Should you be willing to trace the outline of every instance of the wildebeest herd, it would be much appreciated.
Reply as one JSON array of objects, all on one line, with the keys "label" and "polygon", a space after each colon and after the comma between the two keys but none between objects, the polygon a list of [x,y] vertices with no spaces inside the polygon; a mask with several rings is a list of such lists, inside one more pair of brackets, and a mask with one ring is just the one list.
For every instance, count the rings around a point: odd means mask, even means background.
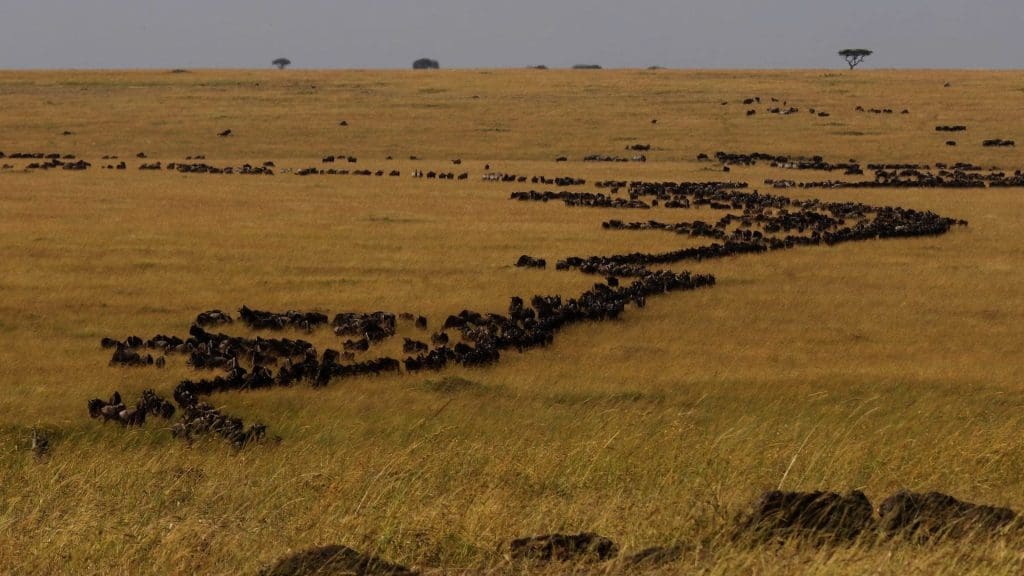
[{"label": "wildebeest herd", "polygon": [[[560,202],[566,206],[648,211],[653,209],[700,210],[704,219],[615,218],[600,224],[607,232],[660,231],[683,236],[681,248],[664,252],[637,252],[605,255],[523,254],[509,265],[551,273],[574,271],[599,277],[592,287],[577,295],[540,294],[510,297],[507,310],[485,312],[465,309],[439,320],[408,312],[368,311],[267,311],[241,304],[237,311],[209,310],[197,313],[185,334],[101,339],[112,367],[158,369],[178,360],[197,372],[197,376],[176,382],[164,394],[147,389],[132,403],[115,390],[108,399],[94,398],[86,403],[91,418],[131,428],[162,420],[172,436],[190,442],[205,436],[219,438],[240,449],[267,438],[267,427],[224,413],[208,401],[215,394],[291,386],[328,387],[349,378],[443,370],[449,366],[483,367],[500,361],[504,356],[550,345],[564,327],[594,322],[622,320],[629,310],[643,309],[650,297],[715,286],[716,276],[669,269],[679,262],[765,254],[806,246],[832,246],[845,242],[941,235],[968,223],[927,211],[811,199],[794,199],[774,192],[788,188],[934,187],[956,188],[1024,185],[1024,176],[962,162],[953,164],[863,164],[854,160],[831,162],[820,156],[798,158],[762,153],[719,152],[697,156],[700,162],[716,162],[724,169],[764,164],[774,169],[842,174],[843,179],[797,181],[777,178],[764,181],[774,193],[759,192],[742,179],[698,182],[598,181],[591,191],[564,189],[588,186],[585,179],[568,176],[550,177],[503,173],[486,166],[480,181],[544,186],[550,189],[512,191],[509,199],[518,202]],[[868,534],[903,534],[919,541],[978,531],[997,532],[1019,525],[1012,510],[970,504],[942,494],[897,493],[875,509],[864,494],[772,492],[764,493],[748,513],[732,522],[733,537],[760,541],[806,537],[818,542],[850,540]],[[588,532],[577,534],[551,534],[515,539],[508,546],[509,557],[521,562],[604,561],[618,556],[619,547],[608,537]],[[206,163],[201,154],[181,162],[159,163],[139,153],[139,169],[204,174],[401,176],[397,169],[279,168],[271,161],[220,167]],[[265,572],[286,574],[295,566],[341,566],[359,573],[412,574],[407,568],[337,545],[301,552]],[[648,566],[679,560],[686,546],[677,543],[640,551],[622,559],[626,566]],[[40,162],[25,169],[86,170],[92,165],[69,154],[17,154]],[[626,146],[629,156],[594,154],[580,161],[644,162],[654,148],[648,143]],[[446,181],[467,181],[469,173],[415,169],[410,177]],[[338,345],[320,349],[305,337],[322,331],[333,333]],[[401,335],[402,357],[384,355],[376,349]],[[321,164],[359,163],[354,155],[325,155]],[[785,116],[800,111],[783,100],[767,111]],[[111,156],[104,168],[125,170],[126,163]],[[261,335],[244,336],[227,333],[238,326]],[[984,145],[1011,147],[1013,142],[999,139]],[[960,126],[940,127],[936,131],[962,131]],[[829,113],[810,109],[810,113],[826,118]]]},{"label": "wildebeest herd", "polygon": [[[447,365],[484,366],[499,361],[504,354],[548,346],[561,328],[574,324],[619,319],[628,308],[643,308],[649,297],[715,285],[715,276],[666,269],[674,263],[765,253],[811,245],[829,246],[845,242],[944,234],[964,222],[925,211],[810,199],[800,200],[750,189],[745,181],[670,182],[604,181],[593,184],[598,191],[512,191],[511,200],[544,202],[558,200],[569,207],[598,207],[634,210],[661,208],[712,210],[722,215],[714,219],[673,222],[608,220],[602,224],[606,230],[661,230],[712,242],[665,252],[560,257],[554,260],[556,271],[575,270],[604,277],[590,289],[574,297],[539,294],[529,298],[513,296],[506,311],[486,313],[465,309],[444,319],[431,334],[429,318],[405,312],[340,312],[331,319],[322,311],[269,312],[242,305],[235,316],[221,310],[199,312],[185,336],[104,338],[100,345],[112,351],[111,366],[164,367],[170,357],[181,357],[192,369],[220,371],[215,377],[183,380],[171,392],[178,409],[149,390],[134,408],[128,408],[117,393],[108,403],[96,398],[88,403],[91,416],[131,426],[144,425],[146,413],[167,417],[180,413],[180,421],[170,427],[175,436],[187,439],[204,434],[220,435],[238,447],[265,437],[265,426],[257,423],[245,429],[240,420],[222,414],[201,399],[218,392],[309,384],[316,388],[356,376],[444,369]],[[977,166],[958,164],[934,174],[927,165],[867,165],[875,174],[874,185],[898,186],[910,182],[945,185],[966,180],[995,186],[1020,180],[1021,174],[977,177]],[[724,165],[751,165],[764,161],[776,168],[862,174],[858,162],[829,163],[820,156],[798,159],[761,153],[745,154],[719,152],[713,157]],[[219,331],[234,325],[236,321],[253,331],[312,333],[329,327],[339,339],[339,347],[320,350],[302,338],[233,336]],[[424,333],[424,338],[403,337],[403,358],[371,354],[372,349],[397,335],[400,322]],[[586,185],[582,178],[517,177],[503,181],[572,186]],[[549,258],[523,255],[514,263],[516,267],[545,269]],[[648,144],[629,148],[649,150]]]}]

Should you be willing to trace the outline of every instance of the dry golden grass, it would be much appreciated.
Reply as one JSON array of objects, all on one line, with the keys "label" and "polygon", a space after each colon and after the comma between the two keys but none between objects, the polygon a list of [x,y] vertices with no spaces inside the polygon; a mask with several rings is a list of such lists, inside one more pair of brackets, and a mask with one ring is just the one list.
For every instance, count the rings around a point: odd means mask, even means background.
[{"label": "dry golden grass", "polygon": [[[211,397],[225,412],[266,423],[283,440],[236,451],[216,439],[186,447],[155,422],[131,431],[88,419],[84,400],[119,390],[131,399],[150,386],[165,394],[190,371],[175,359],[166,370],[108,368],[100,337],[184,332],[198,310],[235,308],[414,311],[438,320],[463,308],[500,312],[512,294],[579,293],[595,280],[576,273],[520,270],[510,265],[522,253],[548,258],[676,248],[683,240],[667,233],[604,232],[605,218],[681,220],[692,214],[657,210],[642,214],[507,201],[515,185],[480,182],[483,166],[518,174],[656,180],[793,177],[760,165],[723,174],[694,159],[698,152],[751,151],[902,162],[969,161],[1011,170],[1024,165],[1019,150],[981,148],[981,139],[1023,137],[1024,74],[977,72],[701,72],[643,71],[239,72],[0,73],[0,150],[72,152],[95,163],[87,173],[0,171],[0,573],[250,574],[291,550],[338,542],[441,573],[526,573],[534,569],[506,562],[501,545],[516,536],[553,531],[597,530],[630,551],[681,541],[688,551],[662,573],[1019,574],[1024,566],[1024,543],[1016,539],[920,546],[888,543],[815,548],[739,546],[722,538],[728,519],[766,488],[864,490],[875,502],[898,489],[940,490],[968,500],[1024,509],[1024,375],[1023,198],[1020,190],[797,191],[792,194],[919,208],[970,221],[970,226],[933,238],[868,242],[706,262],[689,268],[716,274],[717,287],[653,299],[619,321],[567,328],[550,349],[507,354],[492,368],[340,381],[323,390],[299,387]],[[200,153],[216,166],[273,160],[280,167],[314,166],[324,154],[352,153],[362,167],[403,170],[402,178],[190,175],[134,171],[138,150],[166,163]],[[739,100],[756,95],[831,112],[831,117],[746,115]],[[558,155],[619,154],[634,141],[655,145],[648,164],[553,163]],[[446,169],[450,158],[462,158],[469,182],[411,180],[411,169]],[[40,461],[26,447],[32,426],[50,433],[52,453]],[[957,148],[947,148],[936,124],[968,124]],[[548,573],[626,571],[614,562],[594,568],[558,566]],[[911,110],[909,115],[876,116],[853,111],[856,105]],[[130,161],[127,173],[98,169],[105,153]],[[471,382],[454,392],[432,383],[448,377]],[[320,347],[339,343],[325,331],[313,337]]]}]

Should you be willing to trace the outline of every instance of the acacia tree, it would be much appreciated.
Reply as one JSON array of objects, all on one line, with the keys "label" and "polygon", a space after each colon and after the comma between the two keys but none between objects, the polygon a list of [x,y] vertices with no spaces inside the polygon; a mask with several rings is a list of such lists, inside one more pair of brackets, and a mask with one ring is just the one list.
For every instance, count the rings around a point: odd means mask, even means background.
[{"label": "acacia tree", "polygon": [[837,53],[845,59],[851,70],[861,63],[866,57],[871,55],[873,51],[865,49],[843,49]]},{"label": "acacia tree", "polygon": [[291,61],[286,58],[278,58],[274,60],[271,63],[279,69],[283,69],[290,65]]},{"label": "acacia tree", "polygon": [[439,69],[439,63],[437,60],[428,58],[421,58],[414,61],[412,65],[413,69],[421,70],[426,69]]}]

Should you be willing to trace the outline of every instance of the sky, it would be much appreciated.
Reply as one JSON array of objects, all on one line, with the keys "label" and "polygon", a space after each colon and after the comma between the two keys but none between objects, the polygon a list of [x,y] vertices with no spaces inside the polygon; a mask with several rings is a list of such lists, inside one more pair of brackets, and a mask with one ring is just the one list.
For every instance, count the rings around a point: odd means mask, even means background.
[{"label": "sky", "polygon": [[596,63],[606,68],[641,68],[655,65],[673,68],[840,68],[845,65],[836,51],[846,48],[867,48],[876,52],[861,65],[866,68],[1024,68],[1024,0],[505,0],[289,0],[0,0],[0,69],[67,68],[269,68],[276,57],[288,57],[296,68],[408,68],[417,57],[437,58],[443,68],[494,68],[545,65],[554,68]]}]

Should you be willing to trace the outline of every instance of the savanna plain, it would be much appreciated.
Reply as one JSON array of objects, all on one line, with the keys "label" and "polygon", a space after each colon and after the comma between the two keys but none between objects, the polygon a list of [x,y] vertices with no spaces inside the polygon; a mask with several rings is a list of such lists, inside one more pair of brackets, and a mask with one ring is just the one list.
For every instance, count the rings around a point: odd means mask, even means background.
[{"label": "savanna plain", "polygon": [[[1024,74],[1017,72],[913,71],[326,71],[1,72],[0,151],[70,153],[93,164],[86,171],[25,169],[30,160],[0,158],[0,251],[0,572],[10,574],[254,574],[289,553],[324,544],[343,544],[431,574],[635,573],[625,562],[533,564],[509,559],[508,541],[531,534],[595,531],[616,541],[621,557],[651,546],[679,545],[678,559],[643,571],[664,574],[1019,574],[1024,568],[1024,538],[1013,534],[925,543],[869,537],[832,545],[746,542],[730,537],[731,522],[766,490],[862,490],[874,503],[899,490],[932,491],[1024,512],[1024,192],[1019,188],[771,188],[764,179],[820,180],[845,176],[758,164],[724,170],[716,151],[870,163],[970,163],[1011,173],[1024,165],[1019,147],[983,147],[987,138],[1024,139]],[[183,442],[157,417],[136,428],[89,418],[86,401],[118,392],[132,401],[149,388],[168,398],[181,379],[209,377],[170,355],[165,368],[110,366],[100,338],[187,333],[199,311],[237,309],[410,312],[428,317],[431,331],[461,309],[504,313],[512,296],[578,295],[603,279],[552,266],[566,256],[668,251],[709,241],[660,231],[603,230],[604,220],[716,220],[713,210],[628,210],[509,200],[512,191],[563,189],[555,185],[484,180],[488,173],[584,178],[591,193],[596,181],[742,181],[763,192],[929,211],[969,222],[940,235],[811,246],[663,266],[716,276],[716,286],[655,296],[610,321],[573,323],[541,349],[506,350],[493,365],[338,379],[319,389],[306,384],[210,395],[206,400],[230,415],[267,425],[267,438],[238,448],[216,435]],[[139,164],[199,157],[212,166],[274,163],[275,176],[139,170]],[[332,330],[254,331],[237,322],[217,329],[243,336],[305,338],[321,349],[342,347]],[[386,171],[384,176],[295,174],[306,168]],[[465,180],[413,178],[416,170],[467,173]],[[549,261],[545,270],[514,267],[523,253]],[[400,337],[369,354],[402,358]],[[411,324],[399,323],[399,336],[428,339]],[[582,162],[591,154],[622,156],[627,162]],[[936,133],[937,125],[966,125],[965,133]],[[33,435],[48,439],[45,453],[31,449]],[[790,115],[769,113],[772,106],[800,109]],[[639,163],[633,144],[651,145]]]}]

